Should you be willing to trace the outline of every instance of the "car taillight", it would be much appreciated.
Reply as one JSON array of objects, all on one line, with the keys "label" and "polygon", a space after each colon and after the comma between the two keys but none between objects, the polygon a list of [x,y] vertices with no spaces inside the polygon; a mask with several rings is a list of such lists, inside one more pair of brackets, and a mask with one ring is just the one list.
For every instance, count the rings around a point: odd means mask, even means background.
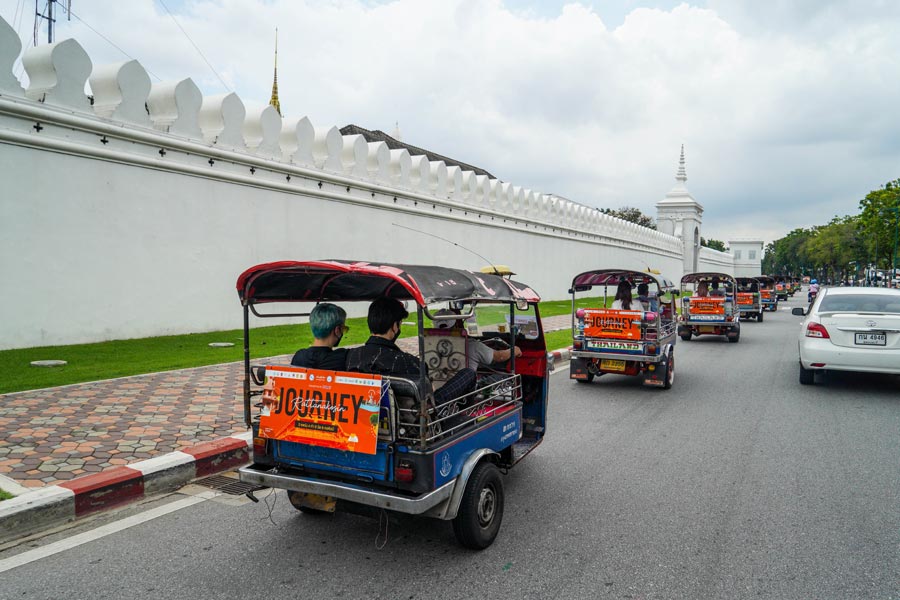
[{"label": "car taillight", "polygon": [[396,481],[408,483],[413,481],[415,478],[415,468],[413,463],[406,461],[401,461],[395,469],[395,477]]},{"label": "car taillight", "polygon": [[806,333],[806,337],[812,337],[817,338],[830,339],[827,329],[823,325],[814,322],[810,322],[807,326]]}]

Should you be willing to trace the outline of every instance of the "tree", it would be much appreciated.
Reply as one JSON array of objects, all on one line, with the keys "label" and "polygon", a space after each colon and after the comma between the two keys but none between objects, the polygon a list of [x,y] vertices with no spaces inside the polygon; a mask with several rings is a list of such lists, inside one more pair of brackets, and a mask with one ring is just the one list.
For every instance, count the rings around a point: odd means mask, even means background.
[{"label": "tree", "polygon": [[892,210],[900,206],[900,179],[886,183],[881,189],[869,192],[859,205],[861,210],[859,218],[866,249],[865,262],[874,262],[876,267],[880,266],[884,267],[893,263],[894,241],[895,230],[897,222],[897,213]]},{"label": "tree", "polygon": [[656,224],[653,218],[642,213],[640,209],[632,207],[624,206],[617,210],[611,209],[600,209],[600,212],[606,214],[652,229],[656,230]]},{"label": "tree", "polygon": [[725,243],[722,241],[714,239],[707,240],[701,236],[701,246],[706,247],[722,252],[728,252],[729,250]]}]

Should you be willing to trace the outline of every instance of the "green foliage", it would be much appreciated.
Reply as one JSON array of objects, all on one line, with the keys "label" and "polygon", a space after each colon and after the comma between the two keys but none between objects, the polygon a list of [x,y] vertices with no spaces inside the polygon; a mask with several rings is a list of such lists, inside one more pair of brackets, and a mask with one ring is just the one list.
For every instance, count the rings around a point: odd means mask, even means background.
[{"label": "green foliage", "polygon": [[869,192],[860,203],[861,214],[853,216],[835,217],[827,224],[805,229],[795,229],[786,236],[767,245],[762,263],[763,273],[775,275],[798,276],[805,274],[825,276],[834,279],[844,279],[855,274],[867,265],[889,266],[892,262],[900,201],[900,179],[887,183],[883,188]]},{"label": "green foliage", "polygon": [[707,247],[711,249],[723,252],[728,252],[729,250],[727,246],[724,241],[713,239],[707,240],[701,236],[700,242],[702,247]]},{"label": "green foliage", "polygon": [[657,227],[654,219],[651,217],[642,213],[640,209],[632,207],[624,206],[617,210],[605,208],[599,210],[603,213],[655,230]]},{"label": "green foliage", "polygon": [[14,497],[11,493],[7,492],[4,490],[0,489],[0,501],[14,498]]}]

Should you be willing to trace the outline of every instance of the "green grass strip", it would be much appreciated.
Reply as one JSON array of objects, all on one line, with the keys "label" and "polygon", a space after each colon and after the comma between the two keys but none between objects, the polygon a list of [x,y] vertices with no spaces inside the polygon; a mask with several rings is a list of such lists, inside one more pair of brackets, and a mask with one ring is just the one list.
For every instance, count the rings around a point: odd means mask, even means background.
[{"label": "green grass strip", "polygon": [[[135,375],[239,361],[243,359],[242,329],[224,331],[112,341],[86,344],[41,347],[0,351],[0,394]],[[250,350],[252,359],[290,354],[311,344],[313,338],[307,324],[291,324],[285,325],[250,328]],[[350,330],[344,337],[343,346],[363,343],[369,336],[365,317],[347,319]],[[541,314],[546,317],[570,313],[571,300],[543,302],[539,305]],[[32,361],[49,359],[68,361],[66,366],[47,368],[30,366]],[[227,348],[212,348],[208,345],[214,342],[232,342],[235,346]],[[598,299],[579,299],[578,306],[598,305]],[[414,336],[415,326],[404,325],[403,337]],[[548,348],[557,349],[549,344]]]}]

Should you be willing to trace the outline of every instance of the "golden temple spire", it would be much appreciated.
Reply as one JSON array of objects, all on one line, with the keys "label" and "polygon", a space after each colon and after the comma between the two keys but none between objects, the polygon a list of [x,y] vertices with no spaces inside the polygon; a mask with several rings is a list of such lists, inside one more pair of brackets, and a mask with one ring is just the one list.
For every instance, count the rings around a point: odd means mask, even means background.
[{"label": "golden temple spire", "polygon": [[275,108],[279,115],[281,115],[280,103],[278,96],[277,73],[277,39],[278,31],[276,27],[275,50],[275,65],[273,83],[271,97],[269,104]]}]

